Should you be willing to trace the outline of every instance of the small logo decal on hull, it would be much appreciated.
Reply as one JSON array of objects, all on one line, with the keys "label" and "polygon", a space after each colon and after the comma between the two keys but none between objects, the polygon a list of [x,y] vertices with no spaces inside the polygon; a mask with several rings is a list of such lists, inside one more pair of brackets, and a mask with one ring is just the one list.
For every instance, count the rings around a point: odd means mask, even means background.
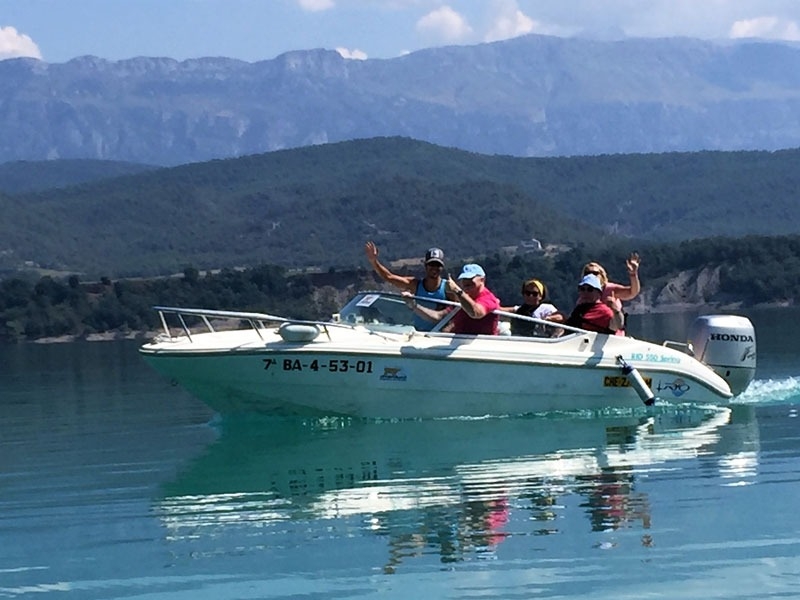
[{"label": "small logo decal on hull", "polygon": [[403,372],[402,368],[388,367],[384,367],[384,373],[380,376],[380,380],[387,381],[406,381],[407,375]]},{"label": "small logo decal on hull", "polygon": [[675,397],[680,397],[692,388],[692,387],[681,378],[676,378],[674,381],[666,383],[659,382],[656,391],[670,390]]}]

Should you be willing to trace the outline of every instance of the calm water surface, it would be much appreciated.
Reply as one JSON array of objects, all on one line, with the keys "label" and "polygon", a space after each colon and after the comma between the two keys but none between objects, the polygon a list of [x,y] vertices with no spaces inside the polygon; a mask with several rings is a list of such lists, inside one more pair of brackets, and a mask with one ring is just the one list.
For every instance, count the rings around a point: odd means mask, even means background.
[{"label": "calm water surface", "polygon": [[[753,313],[759,344],[759,371],[750,391],[731,409],[660,409],[627,414],[563,415],[415,422],[292,421],[257,418],[221,422],[205,406],[157,376],[137,357],[135,343],[0,346],[0,598],[477,598],[800,598],[800,420],[800,351],[794,342],[800,312],[784,310]],[[664,338],[664,330],[683,331],[690,317],[673,315],[634,318],[633,331],[643,337]]]}]

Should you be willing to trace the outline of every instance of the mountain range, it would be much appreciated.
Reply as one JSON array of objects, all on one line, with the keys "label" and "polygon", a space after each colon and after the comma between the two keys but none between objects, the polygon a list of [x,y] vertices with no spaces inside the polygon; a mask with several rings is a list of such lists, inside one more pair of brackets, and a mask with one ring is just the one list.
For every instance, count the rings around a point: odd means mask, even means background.
[{"label": "mountain range", "polygon": [[685,38],[603,41],[529,35],[501,42],[427,49],[389,60],[349,60],[329,50],[294,51],[269,60],[251,63],[225,58],[207,58],[179,61],[168,58],[139,57],[115,62],[89,56],[54,65],[27,57],[0,61],[0,162],[57,159],[96,159],[169,166],[340,141],[387,136],[401,136],[480,153],[533,157],[710,150],[771,150],[800,147],[800,46],[755,40],[716,42]]}]

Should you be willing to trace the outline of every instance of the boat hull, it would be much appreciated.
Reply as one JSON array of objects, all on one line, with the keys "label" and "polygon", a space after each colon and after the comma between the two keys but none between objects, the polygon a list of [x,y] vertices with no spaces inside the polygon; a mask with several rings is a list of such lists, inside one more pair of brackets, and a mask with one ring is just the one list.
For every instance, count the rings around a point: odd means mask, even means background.
[{"label": "boat hull", "polygon": [[624,375],[616,359],[619,355],[634,365],[661,401],[719,404],[727,402],[731,395],[724,381],[688,355],[642,341],[590,333],[540,341],[490,336],[456,336],[445,334],[376,335],[363,330],[335,330],[308,342],[287,342],[274,335],[263,334],[258,340],[233,339],[242,332],[219,333],[196,336],[189,342],[147,344],[141,350],[144,357],[156,370],[178,383],[220,413],[258,412],[280,415],[336,415],[381,418],[424,418],[522,414],[563,411],[641,408],[643,400]]}]

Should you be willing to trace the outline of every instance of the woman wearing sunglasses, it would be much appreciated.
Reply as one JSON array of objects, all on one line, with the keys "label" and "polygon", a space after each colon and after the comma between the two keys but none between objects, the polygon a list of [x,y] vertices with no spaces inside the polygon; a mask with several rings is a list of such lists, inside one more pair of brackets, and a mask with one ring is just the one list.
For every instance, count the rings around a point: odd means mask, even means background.
[{"label": "woman wearing sunglasses", "polygon": [[[558,313],[556,307],[552,304],[544,302],[547,296],[547,288],[543,282],[535,278],[524,281],[521,288],[523,303],[519,305],[504,307],[500,307],[503,311],[544,320]],[[519,319],[511,319],[511,334],[517,336],[547,336],[556,330],[536,323]]]},{"label": "woman wearing sunglasses", "polygon": [[624,318],[622,311],[617,308],[613,290],[605,301],[602,300],[603,286],[598,276],[591,274],[587,274],[581,280],[578,287],[578,298],[576,306],[565,322],[567,325],[601,333],[614,334],[623,328]]},{"label": "woman wearing sunglasses", "polygon": [[[590,274],[598,277],[602,286],[603,286],[601,299],[608,304],[609,299],[615,308],[621,312],[623,311],[622,301],[631,301],[639,294],[641,287],[638,276],[638,272],[640,263],[640,255],[636,252],[632,252],[626,261],[626,267],[630,281],[628,285],[609,281],[606,271],[598,262],[589,262],[583,267],[582,277]],[[616,333],[619,335],[624,335],[624,326]]]}]

